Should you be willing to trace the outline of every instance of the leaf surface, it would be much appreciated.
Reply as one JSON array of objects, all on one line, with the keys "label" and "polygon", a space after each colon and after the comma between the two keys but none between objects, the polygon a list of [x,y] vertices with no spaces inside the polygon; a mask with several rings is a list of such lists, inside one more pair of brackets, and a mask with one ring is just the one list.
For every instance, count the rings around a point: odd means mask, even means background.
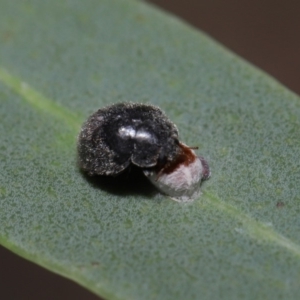
[{"label": "leaf surface", "polygon": [[[72,279],[101,296],[112,299],[297,299],[300,291],[300,221],[299,214],[300,186],[299,157],[300,135],[299,131],[300,99],[275,81],[227,51],[196,30],[144,3],[127,0],[44,1],[2,0],[0,4],[0,137],[0,242],[14,252],[55,272]],[[122,101],[150,103],[160,106],[178,127],[182,141],[191,146],[199,146],[199,151],[210,163],[212,178],[203,184],[201,197],[189,205],[179,204],[158,193],[142,176],[134,180],[90,179],[81,174],[76,163],[76,139],[81,125],[88,115],[103,106]]]}]

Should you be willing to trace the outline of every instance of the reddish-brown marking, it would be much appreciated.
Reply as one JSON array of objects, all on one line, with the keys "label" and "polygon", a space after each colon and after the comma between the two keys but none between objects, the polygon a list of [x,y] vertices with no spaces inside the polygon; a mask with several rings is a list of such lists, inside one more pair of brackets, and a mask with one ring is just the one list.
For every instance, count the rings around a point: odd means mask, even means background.
[{"label": "reddish-brown marking", "polygon": [[179,145],[181,150],[180,153],[175,160],[171,162],[165,167],[160,170],[159,175],[162,174],[169,174],[173,172],[182,165],[186,166],[190,164],[195,161],[196,157],[196,156],[189,147],[185,146],[185,145],[180,143]]}]

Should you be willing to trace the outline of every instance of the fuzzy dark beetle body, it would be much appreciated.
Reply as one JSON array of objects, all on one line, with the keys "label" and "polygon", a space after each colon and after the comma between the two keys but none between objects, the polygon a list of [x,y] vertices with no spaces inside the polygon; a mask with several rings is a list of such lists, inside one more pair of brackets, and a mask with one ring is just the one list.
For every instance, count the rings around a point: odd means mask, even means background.
[{"label": "fuzzy dark beetle body", "polygon": [[143,168],[147,168],[155,166],[159,164],[163,165],[172,160],[176,157],[178,150],[178,131],[176,127],[159,108],[149,105],[145,105],[129,103],[120,103],[99,110],[90,116],[84,125],[79,136],[78,150],[81,168],[91,175],[117,175],[128,167],[132,163],[137,166]]},{"label": "fuzzy dark beetle body", "polygon": [[[190,148],[179,142],[177,128],[158,107],[150,105],[131,103],[118,103],[99,110],[90,116],[83,126],[79,135],[78,144],[79,163],[81,168],[90,175],[117,175],[133,164],[143,169],[145,175],[160,189],[164,192],[175,197],[178,193],[175,182],[175,193],[172,193],[173,183],[170,191],[169,178],[174,177],[184,182],[184,187],[179,187],[180,193],[186,194],[185,190],[189,190],[189,185],[194,185],[200,181],[209,177],[209,169],[207,164],[202,158],[198,158]],[[188,166],[192,166],[194,177],[191,184],[185,177],[185,175],[191,176],[180,171],[180,175],[176,175],[175,170],[180,170],[181,165]],[[162,187],[159,180],[161,175],[164,179]],[[178,182],[180,186],[183,184]]]}]

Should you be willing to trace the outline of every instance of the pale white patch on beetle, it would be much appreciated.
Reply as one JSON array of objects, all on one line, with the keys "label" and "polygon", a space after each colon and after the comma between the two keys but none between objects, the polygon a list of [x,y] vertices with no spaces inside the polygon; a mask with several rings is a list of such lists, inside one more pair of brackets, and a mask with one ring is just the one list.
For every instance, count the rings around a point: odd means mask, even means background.
[{"label": "pale white patch on beetle", "polygon": [[140,140],[149,140],[149,141],[153,139],[153,136],[148,132],[142,130],[138,130],[135,137]]},{"label": "pale white patch on beetle", "polygon": [[140,140],[146,140],[150,141],[154,140],[154,137],[148,132],[141,129],[142,130],[136,130],[130,126],[123,126],[119,128],[118,133],[121,138],[126,139],[130,139],[128,138],[135,139],[133,138]]},{"label": "pale white patch on beetle", "polygon": [[136,131],[130,126],[123,126],[119,128],[118,132],[120,136],[121,137],[125,139],[130,138],[134,138],[136,134]]},{"label": "pale white patch on beetle", "polygon": [[170,173],[166,172],[156,172],[152,170],[144,170],[144,173],[147,177],[160,191],[169,196],[174,200],[180,202],[190,202],[196,199],[200,194],[200,184],[202,180],[208,178],[206,172],[206,166],[201,159],[197,156],[193,150],[189,149],[189,159],[193,158],[191,162],[187,164],[187,161],[180,162],[176,168]]}]

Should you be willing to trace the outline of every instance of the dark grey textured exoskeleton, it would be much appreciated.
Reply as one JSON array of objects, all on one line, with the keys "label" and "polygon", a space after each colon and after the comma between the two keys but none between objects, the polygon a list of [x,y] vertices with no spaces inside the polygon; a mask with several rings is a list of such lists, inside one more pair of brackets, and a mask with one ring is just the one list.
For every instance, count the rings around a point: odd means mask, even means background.
[{"label": "dark grey textured exoskeleton", "polygon": [[78,145],[79,163],[81,168],[90,175],[117,175],[128,167],[131,163],[142,168],[149,168],[157,166],[163,166],[174,159],[178,154],[180,150],[179,148],[178,131],[176,127],[158,107],[150,105],[131,103],[119,103],[100,109],[89,117],[87,121],[84,123],[78,138]]}]

